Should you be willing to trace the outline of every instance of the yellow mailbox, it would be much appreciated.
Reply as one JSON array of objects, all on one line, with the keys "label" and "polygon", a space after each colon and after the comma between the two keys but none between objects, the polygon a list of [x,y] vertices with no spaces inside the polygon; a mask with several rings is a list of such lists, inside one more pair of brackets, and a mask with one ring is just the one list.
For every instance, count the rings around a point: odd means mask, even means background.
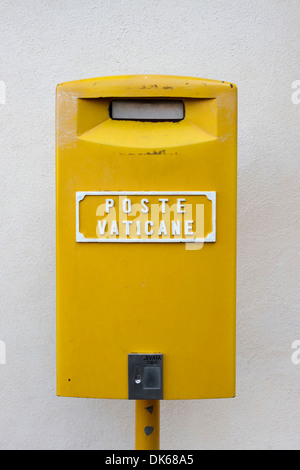
[{"label": "yellow mailbox", "polygon": [[127,399],[196,399],[233,397],[235,393],[235,323],[236,267],[237,92],[235,85],[225,82],[187,77],[151,75],[136,75],[99,78],[63,83],[57,87],[56,161],[57,167],[57,394],[63,396]]}]

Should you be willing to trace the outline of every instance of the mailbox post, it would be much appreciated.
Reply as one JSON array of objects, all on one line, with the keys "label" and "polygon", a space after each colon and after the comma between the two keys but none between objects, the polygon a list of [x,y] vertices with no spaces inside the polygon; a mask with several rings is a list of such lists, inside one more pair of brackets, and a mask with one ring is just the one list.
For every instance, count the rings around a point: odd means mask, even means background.
[{"label": "mailbox post", "polygon": [[[137,401],[137,428],[141,423],[143,438],[136,444],[139,449],[148,439],[152,446],[158,446],[159,400],[227,398],[235,396],[235,323],[236,267],[237,90],[231,83],[187,77],[148,75],[97,78],[64,83],[57,87],[56,136],[57,200],[57,395],[71,397],[130,399]],[[143,412],[149,421],[144,427]]]}]

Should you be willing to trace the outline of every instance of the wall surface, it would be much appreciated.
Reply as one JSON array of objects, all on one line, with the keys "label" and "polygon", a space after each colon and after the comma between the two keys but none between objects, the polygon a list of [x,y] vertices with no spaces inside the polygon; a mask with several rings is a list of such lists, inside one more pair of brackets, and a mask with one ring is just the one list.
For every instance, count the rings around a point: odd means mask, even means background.
[{"label": "wall surface", "polygon": [[300,338],[300,220],[299,215],[300,181],[300,95],[296,91],[300,83],[300,9],[299,0],[212,1],[208,0],[25,0],[0,0],[0,79],[1,229],[0,336],[1,344],[0,373],[0,449],[134,449],[134,402],[60,398],[56,397],[55,303],[55,88],[58,83],[76,79],[110,75],[147,73],[195,76],[235,82],[239,92],[238,230],[237,331],[237,395],[236,399],[161,402],[161,449],[300,449],[300,357],[291,345]]}]

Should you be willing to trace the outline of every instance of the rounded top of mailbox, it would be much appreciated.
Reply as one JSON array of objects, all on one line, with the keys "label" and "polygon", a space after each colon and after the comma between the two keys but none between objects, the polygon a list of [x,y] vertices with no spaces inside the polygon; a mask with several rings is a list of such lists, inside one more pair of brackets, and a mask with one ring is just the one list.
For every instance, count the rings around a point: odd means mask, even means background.
[{"label": "rounded top of mailbox", "polygon": [[185,76],[142,74],[137,75],[127,75],[100,77],[65,82],[58,85],[57,91],[63,90],[75,93],[77,97],[83,98],[108,97],[174,97],[207,98],[214,97],[220,93],[236,91],[236,85],[232,83],[223,81]]}]

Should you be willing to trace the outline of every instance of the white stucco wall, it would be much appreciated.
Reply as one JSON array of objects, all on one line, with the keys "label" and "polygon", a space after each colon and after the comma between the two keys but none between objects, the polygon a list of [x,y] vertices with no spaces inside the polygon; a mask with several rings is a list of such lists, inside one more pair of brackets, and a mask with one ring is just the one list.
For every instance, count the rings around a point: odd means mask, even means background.
[{"label": "white stucco wall", "polygon": [[56,398],[55,363],[55,87],[59,82],[99,76],[141,73],[187,75],[235,82],[239,90],[238,238],[237,329],[237,398],[228,400],[161,402],[161,449],[300,449],[300,365],[291,363],[292,343],[300,338],[300,102],[300,94],[292,99],[292,83],[300,79],[300,0],[233,0],[229,2],[218,0],[25,0],[0,0],[0,66],[1,94],[0,104],[1,234],[0,331],[1,349],[5,345],[6,357],[0,358],[0,449],[134,449],[134,402]]}]

